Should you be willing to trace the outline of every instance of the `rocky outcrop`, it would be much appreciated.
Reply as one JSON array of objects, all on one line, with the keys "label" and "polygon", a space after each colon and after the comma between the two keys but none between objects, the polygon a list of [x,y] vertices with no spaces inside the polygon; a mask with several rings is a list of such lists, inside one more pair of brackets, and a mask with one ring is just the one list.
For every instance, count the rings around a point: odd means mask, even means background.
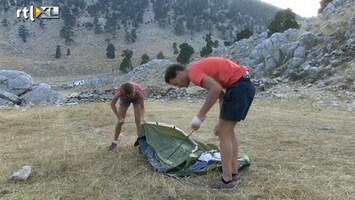
[{"label": "rocky outcrop", "polygon": [[174,63],[168,60],[154,59],[149,62],[140,66],[135,68],[124,76],[121,78],[125,81],[134,81],[140,83],[144,83],[147,85],[151,84],[160,85],[164,85],[166,84],[164,79],[165,71],[170,64]]},{"label": "rocky outcrop", "polygon": [[[241,40],[228,47],[221,47],[214,50],[212,55],[226,57],[238,62],[251,68],[252,74],[255,79],[270,78],[279,78],[283,80],[288,80],[292,82],[300,82],[305,85],[310,84],[322,84],[329,89],[334,90],[347,90],[354,93],[355,77],[355,67],[354,63],[355,51],[355,16],[352,12],[354,9],[354,0],[333,0],[318,17],[302,21],[302,26],[299,30],[293,29],[289,29],[282,33],[274,33],[268,39],[267,32],[256,34],[249,38]],[[338,78],[330,78],[333,76]]]},{"label": "rocky outcrop", "polygon": [[22,96],[22,103],[26,105],[32,104],[35,105],[47,105],[63,103],[66,99],[66,97],[61,93],[55,91],[51,89],[49,85],[44,83],[40,83],[40,84],[33,87],[31,91],[28,92]]},{"label": "rocky outcrop", "polygon": [[22,71],[12,70],[0,70],[0,105],[16,104],[19,105],[49,105],[54,104],[63,103],[66,99],[64,95],[51,89],[51,88],[48,84],[42,83],[38,85],[34,85],[32,77],[26,73]]},{"label": "rocky outcrop", "polygon": [[[155,85],[150,85],[145,88],[146,98],[150,100],[155,100],[164,101],[176,99],[184,99],[189,100],[198,99],[202,99],[206,97],[207,93],[206,89],[198,89],[192,92],[189,92],[185,89],[174,88],[170,87],[168,88],[162,87]],[[90,91],[75,93],[69,95],[65,103],[66,104],[74,104],[88,102],[104,102],[111,101],[117,89],[108,89],[106,90],[96,90],[89,92]]]}]

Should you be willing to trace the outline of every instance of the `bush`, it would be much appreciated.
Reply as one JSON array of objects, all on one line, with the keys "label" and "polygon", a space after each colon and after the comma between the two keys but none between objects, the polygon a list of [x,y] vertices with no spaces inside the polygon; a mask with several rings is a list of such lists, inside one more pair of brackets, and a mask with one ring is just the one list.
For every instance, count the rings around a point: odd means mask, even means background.
[{"label": "bush", "polygon": [[56,49],[55,58],[59,59],[61,56],[61,48],[60,47],[62,46],[58,45],[57,44]]},{"label": "bush", "polygon": [[165,59],[165,58],[164,54],[160,51],[157,55],[157,59]]},{"label": "bush", "polygon": [[110,43],[109,45],[108,43],[107,49],[106,47],[107,53],[106,54],[107,58],[112,59],[116,58],[115,57],[115,49],[114,45]]},{"label": "bush", "polygon": [[189,62],[191,56],[193,55],[194,51],[193,47],[191,46],[187,43],[182,43],[184,44],[179,45],[180,51],[180,53],[177,58],[177,61],[182,64],[185,64]]},{"label": "bush", "polygon": [[278,12],[276,14],[274,19],[270,24],[268,28],[269,30],[268,36],[270,37],[273,33],[278,32],[283,32],[288,29],[291,28],[297,28],[297,30],[300,26],[296,20],[296,14],[292,12],[292,10],[288,8],[288,9],[281,10]]},{"label": "bush", "polygon": [[149,62],[150,59],[148,55],[147,54],[143,54],[141,60],[141,65],[146,63]]},{"label": "bush", "polygon": [[237,37],[236,41],[238,41],[245,38],[248,38],[253,35],[253,33],[250,29],[246,29],[242,31],[238,33],[237,32]]}]

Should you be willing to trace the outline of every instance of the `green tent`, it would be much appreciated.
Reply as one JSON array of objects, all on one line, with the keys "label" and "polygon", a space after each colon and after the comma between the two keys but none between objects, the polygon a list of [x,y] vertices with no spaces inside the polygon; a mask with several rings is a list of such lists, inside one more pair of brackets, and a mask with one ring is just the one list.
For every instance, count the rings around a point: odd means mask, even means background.
[{"label": "green tent", "polygon": [[[148,122],[143,124],[142,125],[142,132],[143,136],[138,141],[143,152],[147,157],[152,166],[159,171],[175,177],[179,177],[188,176],[194,173],[205,173],[208,171],[221,167],[220,153],[218,148],[216,145],[208,144],[204,144],[189,137],[187,133],[175,126],[156,122]],[[241,167],[245,167],[250,165],[247,156],[240,159]]]}]

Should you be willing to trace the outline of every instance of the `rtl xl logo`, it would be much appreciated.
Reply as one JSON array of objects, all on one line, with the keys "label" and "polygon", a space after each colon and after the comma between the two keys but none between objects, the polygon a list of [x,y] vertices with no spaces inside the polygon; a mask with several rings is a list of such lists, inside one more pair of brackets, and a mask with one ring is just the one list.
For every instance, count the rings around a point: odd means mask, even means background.
[{"label": "rtl xl logo", "polygon": [[18,19],[19,18],[20,18],[22,13],[23,17],[27,20],[29,17],[31,21],[35,21],[36,18],[47,19],[57,19],[59,18],[60,10],[58,6],[42,6],[38,7],[34,6],[30,6],[29,8],[25,7],[22,9],[18,9],[16,14]]}]

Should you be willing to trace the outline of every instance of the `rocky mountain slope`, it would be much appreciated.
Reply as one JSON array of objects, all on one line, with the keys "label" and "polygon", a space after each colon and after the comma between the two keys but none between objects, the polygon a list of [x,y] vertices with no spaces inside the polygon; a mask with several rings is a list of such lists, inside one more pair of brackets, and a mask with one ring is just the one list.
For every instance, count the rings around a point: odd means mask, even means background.
[{"label": "rocky mountain slope", "polygon": [[266,33],[255,35],[248,39],[235,43],[231,48],[221,48],[214,51],[215,55],[219,55],[228,57],[252,68],[256,78],[261,78],[265,77],[278,78],[284,82],[297,81],[306,84],[317,84],[321,87],[326,87],[333,90],[354,90],[355,66],[354,58],[355,52],[355,14],[354,0],[333,0],[318,17],[303,21],[302,27],[298,30],[292,29],[288,30],[283,33],[275,33],[269,38],[266,37]]}]

